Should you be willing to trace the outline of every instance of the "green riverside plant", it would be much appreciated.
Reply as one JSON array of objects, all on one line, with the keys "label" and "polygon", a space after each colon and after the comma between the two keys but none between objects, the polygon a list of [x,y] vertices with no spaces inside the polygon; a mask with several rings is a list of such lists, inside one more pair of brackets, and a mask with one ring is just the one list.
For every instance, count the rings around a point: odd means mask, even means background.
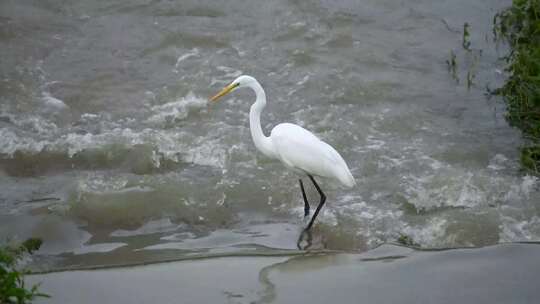
[{"label": "green riverside plant", "polygon": [[17,266],[18,261],[26,254],[31,254],[35,251],[38,250],[42,242],[40,239],[29,239],[18,245],[8,245],[0,246],[0,304],[16,303],[18,304],[29,303],[37,297],[49,297],[49,296],[38,291],[39,285],[34,285],[30,287],[26,286],[24,280],[24,275],[28,273],[27,271],[18,269]]},{"label": "green riverside plant", "polygon": [[521,129],[528,142],[521,150],[521,163],[524,168],[536,174],[540,174],[540,0],[514,0],[511,7],[497,14],[494,19],[494,32],[496,39],[505,39],[511,48],[509,53],[505,58],[508,64],[507,69],[509,76],[503,87],[495,91],[503,97],[507,105],[507,118],[510,124]]}]

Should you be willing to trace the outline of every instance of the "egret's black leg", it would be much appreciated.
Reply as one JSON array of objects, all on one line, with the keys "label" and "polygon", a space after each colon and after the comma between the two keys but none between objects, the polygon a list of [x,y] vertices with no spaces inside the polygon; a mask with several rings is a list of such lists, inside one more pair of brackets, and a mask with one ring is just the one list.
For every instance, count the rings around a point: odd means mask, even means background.
[{"label": "egret's black leg", "polygon": [[304,206],[304,217],[308,216],[310,212],[310,206],[305,192],[303,183],[301,179],[299,179],[299,183],[301,188],[302,194],[304,201],[305,205]]},{"label": "egret's black leg", "polygon": [[314,176],[308,175],[320,195],[320,202],[316,209],[316,210],[309,224],[306,229],[306,230],[310,230],[310,229],[314,222],[317,216],[320,211],[326,200],[326,196],[318,185],[313,177]]}]

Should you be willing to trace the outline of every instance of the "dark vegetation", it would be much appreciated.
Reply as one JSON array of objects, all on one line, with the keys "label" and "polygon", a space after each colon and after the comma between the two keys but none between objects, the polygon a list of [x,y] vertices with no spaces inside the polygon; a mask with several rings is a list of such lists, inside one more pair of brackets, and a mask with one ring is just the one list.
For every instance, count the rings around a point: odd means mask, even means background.
[{"label": "dark vegetation", "polygon": [[504,58],[507,63],[507,71],[510,75],[503,87],[495,92],[503,97],[508,107],[507,118],[510,124],[521,129],[528,141],[526,145],[521,148],[521,161],[523,168],[535,174],[540,174],[540,0],[513,0],[512,6],[496,15],[494,19],[494,32],[496,39],[505,39],[509,44],[511,52]]},{"label": "dark vegetation", "polygon": [[416,247],[420,248],[421,246],[413,240],[413,238],[405,234],[400,234],[397,240],[398,243],[409,247]]},{"label": "dark vegetation", "polygon": [[40,239],[29,239],[21,244],[13,245],[14,244],[0,246],[0,304],[16,303],[18,304],[29,303],[37,297],[48,297],[48,295],[39,292],[38,285],[36,285],[29,287],[25,285],[24,277],[29,271],[21,270],[16,266],[22,257],[27,254],[31,254],[35,251],[38,250],[42,243]]}]

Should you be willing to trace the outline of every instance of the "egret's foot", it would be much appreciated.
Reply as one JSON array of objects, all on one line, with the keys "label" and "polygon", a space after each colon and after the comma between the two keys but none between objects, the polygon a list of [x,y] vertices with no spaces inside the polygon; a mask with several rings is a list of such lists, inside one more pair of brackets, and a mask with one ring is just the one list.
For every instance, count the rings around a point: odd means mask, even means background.
[{"label": "egret's foot", "polygon": [[[297,241],[297,248],[300,250],[305,250],[309,249],[312,245],[312,234],[310,230],[304,229],[303,229]],[[305,246],[303,246],[303,242],[305,238]]]}]

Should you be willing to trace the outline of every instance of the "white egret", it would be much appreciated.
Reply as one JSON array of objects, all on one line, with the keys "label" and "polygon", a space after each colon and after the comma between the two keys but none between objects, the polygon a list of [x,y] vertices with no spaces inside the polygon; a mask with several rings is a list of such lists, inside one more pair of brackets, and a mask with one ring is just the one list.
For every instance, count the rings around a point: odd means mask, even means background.
[{"label": "white egret", "polygon": [[[354,187],[355,180],[341,155],[332,147],[319,139],[311,132],[297,125],[289,123],[281,123],[273,128],[269,137],[264,136],[260,122],[260,115],[266,104],[266,96],[262,87],[256,79],[250,76],[244,75],[239,77],[209,100],[214,101],[238,88],[250,88],[256,93],[256,100],[250,108],[250,127],[252,138],[257,149],[268,157],[280,160],[285,166],[295,172],[307,175],[314,185],[320,196],[320,201],[314,214],[305,230],[310,230],[319,212],[326,200],[325,195],[315,180],[314,176],[333,179],[348,187]],[[300,177],[299,182],[304,202],[304,217],[309,216],[310,206],[306,196],[302,180]]]}]

